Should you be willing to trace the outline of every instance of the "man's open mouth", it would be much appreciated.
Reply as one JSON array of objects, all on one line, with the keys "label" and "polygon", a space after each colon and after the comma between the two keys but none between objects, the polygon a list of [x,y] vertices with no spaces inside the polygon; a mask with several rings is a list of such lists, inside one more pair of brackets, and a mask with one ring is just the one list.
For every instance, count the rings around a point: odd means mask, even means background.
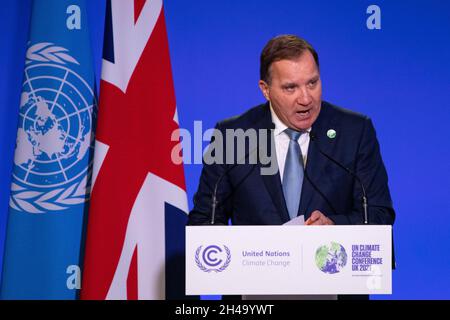
[{"label": "man's open mouth", "polygon": [[304,118],[308,117],[310,114],[310,110],[312,109],[307,109],[309,110],[297,111],[296,114],[298,116]]}]

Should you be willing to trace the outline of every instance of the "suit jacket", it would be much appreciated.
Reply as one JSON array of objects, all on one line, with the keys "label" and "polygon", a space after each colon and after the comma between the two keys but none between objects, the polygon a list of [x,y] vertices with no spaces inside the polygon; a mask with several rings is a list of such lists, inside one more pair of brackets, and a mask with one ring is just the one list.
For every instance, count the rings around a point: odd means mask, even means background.
[{"label": "suit jacket", "polygon": [[[369,223],[374,224],[393,224],[395,217],[388,185],[388,177],[380,153],[379,146],[373,124],[368,117],[333,105],[323,101],[321,111],[312,128],[316,137],[309,145],[298,215],[305,215],[305,221],[314,210],[319,210],[339,225],[363,223],[362,194],[361,187],[351,175],[318,152],[318,148],[355,172],[360,178],[366,189],[369,208]],[[218,187],[217,198],[218,203],[215,218],[218,224],[228,224],[229,218],[234,225],[280,225],[290,220],[285,202],[279,172],[272,175],[262,175],[261,170],[264,166],[259,159],[257,164],[241,164],[237,165],[227,164],[204,164],[197,192],[194,197],[194,207],[189,216],[188,225],[208,224],[211,220],[212,192],[219,177],[224,175]],[[270,129],[274,128],[268,103],[253,108],[241,115],[218,123],[216,128],[225,134],[225,129]],[[268,153],[275,152],[273,134],[268,136]],[[328,129],[334,129],[337,133],[334,139],[327,137]]]}]

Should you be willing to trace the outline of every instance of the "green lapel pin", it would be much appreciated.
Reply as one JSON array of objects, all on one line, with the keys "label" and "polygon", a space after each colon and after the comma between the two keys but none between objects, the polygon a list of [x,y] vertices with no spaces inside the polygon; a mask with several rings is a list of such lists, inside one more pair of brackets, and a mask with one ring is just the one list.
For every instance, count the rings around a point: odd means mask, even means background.
[{"label": "green lapel pin", "polygon": [[333,139],[336,137],[336,131],[333,129],[329,129],[327,132],[327,134],[328,138]]}]

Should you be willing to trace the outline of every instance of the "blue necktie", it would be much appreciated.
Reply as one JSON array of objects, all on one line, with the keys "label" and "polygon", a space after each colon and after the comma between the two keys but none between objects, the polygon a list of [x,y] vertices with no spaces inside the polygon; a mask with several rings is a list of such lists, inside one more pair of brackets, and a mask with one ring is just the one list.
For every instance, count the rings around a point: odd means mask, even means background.
[{"label": "blue necktie", "polygon": [[289,146],[285,162],[282,182],[284,195],[288,211],[291,219],[295,218],[297,216],[299,207],[304,174],[302,153],[299,145],[298,140],[302,133],[288,128],[284,132],[290,137]]}]

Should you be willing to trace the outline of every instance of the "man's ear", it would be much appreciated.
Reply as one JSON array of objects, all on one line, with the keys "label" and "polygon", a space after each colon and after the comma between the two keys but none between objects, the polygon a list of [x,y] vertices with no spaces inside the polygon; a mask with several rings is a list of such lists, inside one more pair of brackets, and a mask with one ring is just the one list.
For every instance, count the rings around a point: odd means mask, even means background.
[{"label": "man's ear", "polygon": [[258,84],[260,89],[262,92],[265,98],[269,101],[270,101],[270,93],[269,86],[265,81],[261,80],[259,80]]}]

